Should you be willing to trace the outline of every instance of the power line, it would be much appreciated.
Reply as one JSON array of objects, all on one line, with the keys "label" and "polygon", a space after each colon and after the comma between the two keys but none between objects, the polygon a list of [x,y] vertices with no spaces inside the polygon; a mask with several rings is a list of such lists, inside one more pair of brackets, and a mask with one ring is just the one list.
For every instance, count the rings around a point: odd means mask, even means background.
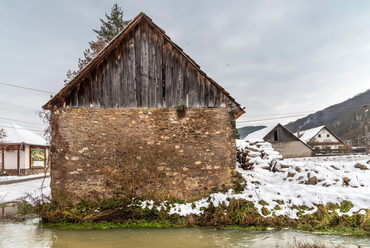
[{"label": "power line", "polygon": [[0,99],[0,104],[4,105],[6,107],[17,108],[28,109],[30,111],[41,111],[41,107],[40,109],[33,108],[26,106],[21,105],[9,102],[1,100]]},{"label": "power line", "polygon": [[5,85],[7,86],[19,88],[33,91],[45,93],[52,94],[56,94],[53,92],[42,90],[37,89],[33,88],[25,87],[12,84],[4,83],[0,82],[1,85]]},{"label": "power line", "polygon": [[[251,122],[255,122],[272,120],[283,119],[295,117],[298,117],[307,115],[307,112],[302,112],[301,114],[297,113],[297,115],[290,115],[286,116],[282,115],[278,117],[274,118],[257,119],[253,120],[238,120],[238,122],[239,124]],[[361,106],[356,106],[345,108],[328,109],[324,110],[317,111],[314,113],[320,112],[324,112],[322,111],[329,112],[337,112],[345,110],[350,110],[359,109],[363,107],[363,105],[359,105]],[[253,117],[257,117],[262,116],[260,117],[267,116],[277,116],[273,114],[271,115],[264,115],[254,116]],[[313,111],[308,114],[314,114]]]},{"label": "power line", "polygon": [[31,129],[19,128],[3,125],[0,126],[0,127],[4,127],[9,128],[20,130],[25,130],[37,132],[41,133],[45,131],[40,129],[35,130],[37,129]]},{"label": "power line", "polygon": [[40,126],[41,124],[36,123],[32,122],[23,121],[11,119],[5,118],[0,117],[0,119],[11,121],[17,122],[24,123],[32,125],[36,125]]}]

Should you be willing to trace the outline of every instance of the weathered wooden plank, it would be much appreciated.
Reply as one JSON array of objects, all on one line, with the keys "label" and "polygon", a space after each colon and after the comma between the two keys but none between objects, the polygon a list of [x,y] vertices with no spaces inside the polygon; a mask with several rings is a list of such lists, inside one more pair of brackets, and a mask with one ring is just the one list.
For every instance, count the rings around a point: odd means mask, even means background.
[{"label": "weathered wooden plank", "polygon": [[204,101],[203,103],[205,107],[211,107],[210,104],[210,86],[211,88],[210,84],[211,84],[209,80],[205,78],[204,77],[205,88],[204,97]]},{"label": "weathered wooden plank", "polygon": [[70,95],[71,101],[71,107],[74,108],[78,107],[78,103],[77,96],[78,93],[77,88],[74,88],[71,92],[71,97]]},{"label": "weathered wooden plank", "polygon": [[162,68],[163,48],[163,38],[160,34],[155,31],[154,30],[154,34],[155,40],[154,38],[155,48],[155,62],[154,60],[155,65],[154,69],[155,85],[155,102],[153,107],[162,107],[163,105],[163,89]]},{"label": "weathered wooden plank", "polygon": [[[127,83],[128,91],[126,95],[128,98],[128,106],[131,107],[137,107],[137,97],[136,86],[137,88],[136,81],[136,67],[135,63],[136,59],[135,48],[135,33],[133,29],[130,33],[130,37],[128,41],[128,64],[127,73]],[[125,70],[126,72],[126,67]]]},{"label": "weathered wooden plank", "polygon": [[84,108],[89,108],[90,106],[90,82],[89,78],[85,78],[83,85],[84,89],[83,90],[84,94],[83,95]]},{"label": "weathered wooden plank", "polygon": [[191,107],[197,107],[198,97],[198,93],[200,89],[199,84],[198,86],[197,75],[196,70],[191,66],[189,66],[189,101],[188,106]]},{"label": "weathered wooden plank", "polygon": [[141,23],[140,23],[134,28],[135,36],[135,67],[136,69],[135,74],[136,94],[137,103],[137,107],[142,107],[142,93],[141,64],[142,51],[141,46],[142,46],[141,33]]},{"label": "weathered wooden plank", "polygon": [[174,107],[173,102],[173,94],[172,90],[173,78],[173,59],[172,55],[173,51],[172,47],[170,43],[166,43],[166,62],[165,67],[166,65],[165,76],[165,85],[166,107]]},{"label": "weathered wooden plank", "polygon": [[215,95],[215,107],[220,107],[221,103],[221,91],[216,88]]},{"label": "weathered wooden plank", "polygon": [[174,107],[180,105],[181,103],[181,99],[179,99],[178,92],[178,87],[179,81],[178,79],[180,66],[179,63],[179,55],[177,51],[178,50],[172,49],[172,59],[173,63],[172,74],[171,95],[171,103],[170,107]]},{"label": "weathered wooden plank", "polygon": [[104,63],[103,82],[102,88],[104,89],[103,92],[103,98],[104,108],[111,108],[112,106],[112,84],[110,76],[110,71],[111,67],[108,58],[106,58],[103,63]]},{"label": "weathered wooden plank", "polygon": [[104,108],[105,108],[104,97],[104,91],[105,87],[104,80],[104,72],[103,61],[99,66],[98,72],[97,76],[98,75],[97,79],[99,86],[99,95],[98,97],[99,107]]},{"label": "weathered wooden plank", "polygon": [[96,107],[100,107],[99,95],[100,89],[99,84],[98,77],[97,73],[99,69],[98,69],[99,67],[92,71],[93,89],[93,106]]},{"label": "weathered wooden plank", "polygon": [[149,26],[148,29],[148,56],[149,70],[148,79],[149,83],[148,88],[148,107],[152,108],[156,107],[157,96],[156,91],[157,93],[157,84],[156,71],[158,67],[156,57],[156,34],[153,28],[154,27]]},{"label": "weathered wooden plank", "polygon": [[206,86],[204,78],[199,72],[198,70],[197,72],[197,76],[196,81],[197,79],[197,84],[200,89],[198,92],[196,101],[197,105],[197,107],[202,107],[204,106],[205,98],[204,100],[206,93],[205,95],[206,90]]},{"label": "weathered wooden plank", "polygon": [[189,63],[188,61],[184,59],[185,62],[183,82],[183,96],[185,100],[184,100],[186,105],[188,106],[189,104],[189,73]]},{"label": "weathered wooden plank", "polygon": [[81,84],[84,82],[82,82],[78,84],[77,89],[77,95],[76,93],[77,101],[77,107],[79,107],[79,108],[83,106],[83,98],[81,96],[81,92],[83,95],[83,87],[81,87]]},{"label": "weathered wooden plank", "polygon": [[110,71],[110,75],[112,92],[111,102],[112,101],[111,105],[113,108],[117,108],[119,104],[120,100],[120,93],[119,95],[120,89],[120,76],[118,72],[118,52],[116,48],[109,56]]},{"label": "weathered wooden plank", "polygon": [[162,101],[162,106],[165,107],[167,106],[166,99],[166,83],[167,65],[167,52],[168,54],[166,41],[165,38],[162,47]]},{"label": "weathered wooden plank", "polygon": [[184,92],[184,70],[185,64],[182,56],[176,51],[178,64],[176,65],[178,66],[177,69],[174,69],[177,71],[176,78],[176,89],[175,87],[176,93],[176,98],[175,100],[177,101],[176,105],[181,104],[182,104],[183,101],[185,104],[185,100],[183,92]]},{"label": "weathered wooden plank", "polygon": [[141,82],[141,91],[142,107],[149,107],[149,50],[148,29],[148,23],[144,20],[141,24],[140,28],[141,34],[141,43],[140,41],[141,49],[140,70],[141,74],[140,78]]},{"label": "weathered wooden plank", "polygon": [[89,87],[89,97],[88,102],[89,100],[89,107],[92,107],[93,105],[93,81],[92,74],[91,71],[88,77]]},{"label": "weathered wooden plank", "polygon": [[215,95],[215,91],[217,90],[215,86],[208,80],[207,79],[209,86],[209,102],[208,106],[211,107],[215,107],[215,98],[214,100]]},{"label": "weathered wooden plank", "polygon": [[71,100],[72,102],[71,94],[69,93],[70,94],[65,97],[66,103],[66,107],[71,107]]},{"label": "weathered wooden plank", "polygon": [[122,66],[121,90],[120,107],[129,107],[129,91],[128,87],[129,79],[129,41],[127,37],[125,37],[122,41],[120,45],[122,46],[122,51],[121,68]]}]

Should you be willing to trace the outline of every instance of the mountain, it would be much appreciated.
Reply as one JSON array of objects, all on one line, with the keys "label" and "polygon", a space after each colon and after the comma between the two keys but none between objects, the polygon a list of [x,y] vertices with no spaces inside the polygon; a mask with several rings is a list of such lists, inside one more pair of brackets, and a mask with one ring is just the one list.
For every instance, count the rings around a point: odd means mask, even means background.
[{"label": "mountain", "polygon": [[286,125],[285,127],[290,131],[294,133],[297,129],[304,130],[323,125],[325,125],[337,135],[351,145],[357,146],[363,144],[364,127],[363,125],[364,115],[363,106],[370,104],[370,89],[365,92],[359,94],[341,103],[336,104],[303,118],[297,120]]},{"label": "mountain", "polygon": [[247,126],[245,127],[239,128],[237,129],[240,136],[240,139],[244,139],[247,135],[253,132],[257,131],[266,127],[267,126]]}]

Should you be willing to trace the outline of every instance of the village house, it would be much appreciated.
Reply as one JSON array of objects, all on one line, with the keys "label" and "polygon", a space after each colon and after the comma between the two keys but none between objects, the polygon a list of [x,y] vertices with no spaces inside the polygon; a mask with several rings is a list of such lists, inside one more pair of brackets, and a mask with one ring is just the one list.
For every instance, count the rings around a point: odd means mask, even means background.
[{"label": "village house", "polygon": [[262,129],[249,134],[243,140],[263,140],[270,143],[276,152],[277,151],[285,158],[306,157],[313,156],[313,150],[299,139],[283,126],[279,122],[279,124],[272,125]]},{"label": "village house", "polygon": [[47,164],[47,159],[49,152],[49,146],[44,138],[14,123],[1,123],[0,128],[4,129],[6,135],[4,141],[0,143],[0,168],[2,172],[12,175],[29,175],[44,172]]},{"label": "village house", "polygon": [[303,131],[297,130],[297,133],[295,133],[295,137],[296,136],[311,147],[316,150],[344,150],[345,146],[345,143],[337,136],[330,130],[324,125],[318,127]]},{"label": "village house", "polygon": [[58,201],[60,192],[66,192],[72,202],[79,202],[80,199],[107,198],[118,196],[137,196],[163,198],[170,197],[186,200],[196,199],[208,195],[211,191],[231,186],[235,168],[235,119],[244,113],[240,105],[230,96],[228,92],[203,72],[197,64],[156,25],[144,13],[140,13],[125,29],[110,42],[98,56],[89,63],[86,67],[43,107],[51,112],[50,124],[52,129],[51,156],[51,186],[53,199]]}]

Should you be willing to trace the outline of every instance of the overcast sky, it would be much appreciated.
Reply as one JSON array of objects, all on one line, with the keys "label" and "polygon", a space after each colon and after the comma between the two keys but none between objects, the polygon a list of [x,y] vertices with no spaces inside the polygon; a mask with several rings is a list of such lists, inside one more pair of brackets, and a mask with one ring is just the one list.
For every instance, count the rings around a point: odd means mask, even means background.
[{"label": "overcast sky", "polygon": [[[63,86],[66,73],[68,69],[76,70],[78,58],[83,56],[83,50],[87,48],[89,41],[96,39],[96,35],[91,29],[99,29],[101,23],[99,19],[104,17],[105,13],[109,13],[113,4],[117,2],[124,12],[124,19],[132,19],[141,12],[145,13],[160,27],[165,30],[166,34],[200,65],[203,71],[221,85],[245,108],[246,112],[239,120],[238,126],[253,125],[270,125],[277,122],[285,123],[343,101],[370,88],[370,1],[348,0],[325,1],[321,0],[270,0],[219,1],[215,0],[159,1],[150,1],[138,0],[132,1],[50,0],[0,0],[0,118],[0,122],[9,119],[32,130],[40,130],[40,118],[33,113],[50,99],[50,94],[26,90],[3,85],[10,84],[38,89],[57,93]],[[274,118],[301,115],[301,116],[279,119]]]}]

